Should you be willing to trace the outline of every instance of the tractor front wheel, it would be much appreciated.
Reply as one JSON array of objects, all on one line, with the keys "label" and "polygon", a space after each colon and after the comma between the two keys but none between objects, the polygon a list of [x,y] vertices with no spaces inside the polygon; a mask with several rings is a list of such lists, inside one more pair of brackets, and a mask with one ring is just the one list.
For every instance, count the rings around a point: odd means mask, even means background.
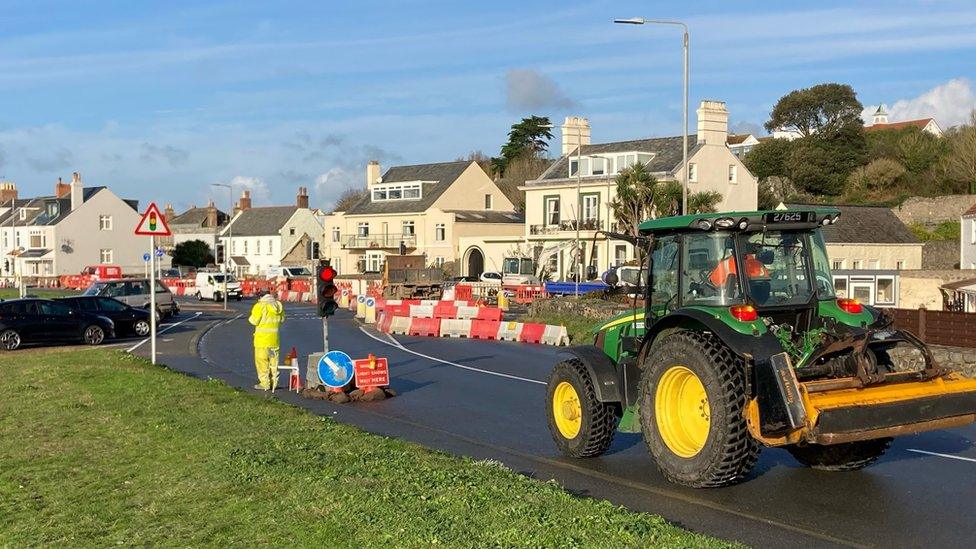
[{"label": "tractor front wheel", "polygon": [[558,363],[550,374],[547,385],[547,415],[549,429],[560,452],[570,457],[579,458],[595,457],[604,454],[612,443],[619,418],[617,405],[597,401],[593,380],[583,363],[578,358]]},{"label": "tractor front wheel", "polygon": [[670,481],[693,487],[719,487],[742,481],[756,463],[761,448],[748,431],[744,413],[747,400],[745,389],[745,370],[741,359],[713,335],[681,330],[654,344],[644,365],[639,392],[640,416],[645,442],[659,469]]},{"label": "tractor front wheel", "polygon": [[861,469],[869,465],[881,457],[890,445],[892,438],[877,439],[829,445],[810,444],[806,445],[793,445],[785,447],[798,462],[806,466],[817,469],[831,471],[851,471]]}]

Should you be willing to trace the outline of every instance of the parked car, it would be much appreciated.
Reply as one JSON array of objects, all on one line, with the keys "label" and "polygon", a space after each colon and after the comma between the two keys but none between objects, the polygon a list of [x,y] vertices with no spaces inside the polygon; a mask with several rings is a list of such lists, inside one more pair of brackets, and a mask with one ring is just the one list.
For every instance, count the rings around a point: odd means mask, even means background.
[{"label": "parked car", "polygon": [[488,282],[492,283],[501,284],[503,277],[502,273],[496,272],[485,272],[480,275],[480,282]]},{"label": "parked car", "polygon": [[242,299],[243,293],[240,282],[232,275],[216,272],[197,272],[195,281],[196,295],[199,300],[210,299],[216,301],[223,301],[223,293],[226,289],[228,299],[235,299],[239,301]]},{"label": "parked car", "polygon": [[132,335],[142,337],[149,335],[151,329],[150,320],[150,313],[148,309],[133,307],[114,298],[97,296],[73,296],[69,297],[56,298],[56,300],[67,305],[75,310],[107,317],[114,322],[116,335],[120,337]]},{"label": "parked car", "polygon": [[178,278],[182,277],[182,274],[178,268],[167,268],[161,269],[160,276],[166,278]]},{"label": "parked car", "polygon": [[[98,281],[89,286],[82,295],[91,296],[112,297],[130,306],[148,309],[150,308],[149,279],[143,278],[128,278],[128,279],[105,281]],[[158,319],[176,315],[179,311],[179,306],[170,290],[158,280],[155,280],[156,304]]]},{"label": "parked car", "polygon": [[44,343],[74,341],[79,341],[92,345],[99,345],[107,338],[115,337],[113,321],[104,316],[75,310],[65,304],[52,300],[31,298],[0,301],[0,348],[7,350],[15,350],[25,343]]}]

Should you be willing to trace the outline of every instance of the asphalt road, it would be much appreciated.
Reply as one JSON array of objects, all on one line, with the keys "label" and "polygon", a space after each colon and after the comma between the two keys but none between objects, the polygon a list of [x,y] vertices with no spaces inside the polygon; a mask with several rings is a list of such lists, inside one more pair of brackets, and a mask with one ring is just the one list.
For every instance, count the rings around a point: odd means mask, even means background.
[{"label": "asphalt road", "polygon": [[[414,441],[433,448],[479,459],[494,458],[522,473],[546,480],[553,478],[576,494],[607,499],[633,509],[652,512],[686,528],[758,546],[827,546],[848,545],[902,547],[932,546],[972,547],[976,521],[976,426],[901,438],[877,464],[859,472],[829,473],[801,467],[783,450],[765,449],[748,481],[726,489],[696,490],[673,485],[659,475],[639,436],[619,434],[611,450],[599,459],[581,460],[564,459],[555,450],[546,426],[544,381],[558,354],[557,348],[503,342],[387,336],[361,327],[348,313],[342,312],[330,321],[330,346],[357,358],[372,353],[390,358],[392,383],[400,396],[383,402],[336,405],[279,391],[275,397],[376,433]],[[158,361],[195,376],[219,378],[248,391],[255,382],[245,301],[227,314],[210,305],[187,302],[187,311],[161,335]],[[289,305],[282,331],[282,353],[295,346],[301,356],[321,350],[321,322],[311,307]],[[133,350],[147,355],[147,343]]]}]

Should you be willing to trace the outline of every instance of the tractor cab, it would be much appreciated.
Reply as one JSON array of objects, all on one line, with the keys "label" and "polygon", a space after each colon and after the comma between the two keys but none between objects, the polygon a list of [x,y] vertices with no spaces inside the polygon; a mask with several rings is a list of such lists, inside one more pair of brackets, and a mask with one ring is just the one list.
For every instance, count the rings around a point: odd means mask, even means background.
[{"label": "tractor cab", "polygon": [[[566,455],[579,458],[599,456],[608,449],[616,431],[640,432],[661,473],[674,482],[696,487],[724,486],[745,479],[763,446],[783,447],[804,465],[830,470],[852,470],[864,467],[882,455],[894,436],[965,425],[976,421],[976,381],[938,366],[925,344],[908,331],[895,328],[889,313],[835,295],[821,228],[839,221],[839,211],[830,207],[803,211],[756,211],[677,216],[645,221],[638,236],[606,233],[636,245],[645,261],[634,309],[607,320],[595,329],[593,344],[568,348],[564,360],[553,368],[548,381],[549,427],[558,448]],[[636,307],[638,294],[645,303]]]}]

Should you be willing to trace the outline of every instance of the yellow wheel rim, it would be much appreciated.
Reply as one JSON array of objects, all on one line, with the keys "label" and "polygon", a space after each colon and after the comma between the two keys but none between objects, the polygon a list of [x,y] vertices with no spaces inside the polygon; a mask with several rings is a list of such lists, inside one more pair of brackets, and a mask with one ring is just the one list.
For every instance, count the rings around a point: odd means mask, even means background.
[{"label": "yellow wheel rim", "polygon": [[681,457],[688,458],[693,457],[701,451],[708,438],[710,423],[710,410],[704,386],[696,374],[686,367],[677,365],[664,372],[657,386],[655,397],[655,416],[658,430],[665,444],[672,452]]},{"label": "yellow wheel rim", "polygon": [[578,435],[581,428],[582,416],[582,409],[577,391],[570,383],[565,381],[558,384],[553,394],[552,405],[552,412],[557,429],[564,438],[573,439]]}]

